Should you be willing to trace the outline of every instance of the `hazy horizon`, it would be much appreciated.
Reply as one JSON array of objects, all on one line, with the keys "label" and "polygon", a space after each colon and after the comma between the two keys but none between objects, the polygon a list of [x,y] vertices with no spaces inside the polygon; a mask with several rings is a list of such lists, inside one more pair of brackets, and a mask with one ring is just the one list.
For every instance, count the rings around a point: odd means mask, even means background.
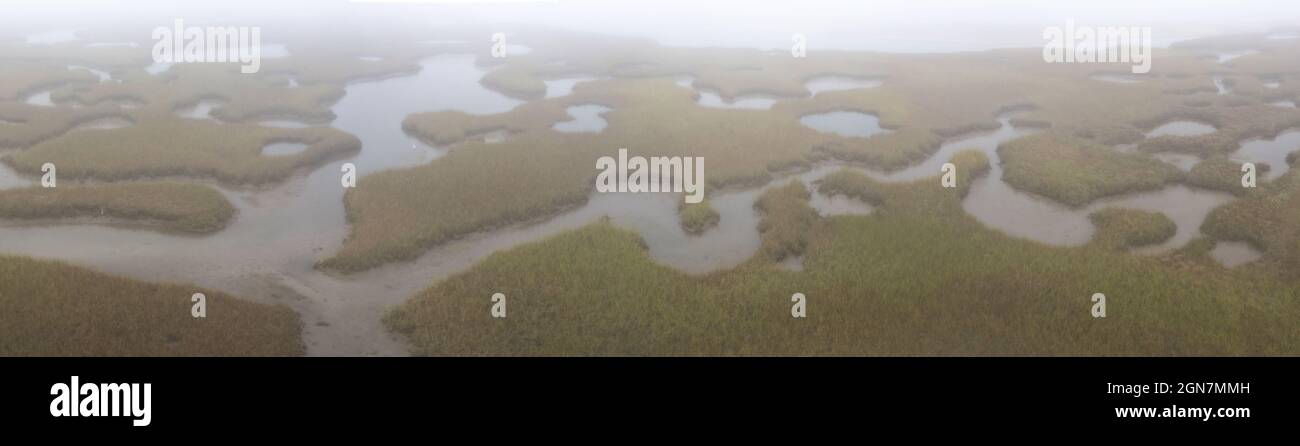
[{"label": "hazy horizon", "polygon": [[12,32],[23,34],[93,25],[97,23],[151,23],[189,17],[195,22],[221,20],[236,24],[280,24],[319,26],[323,23],[357,26],[400,24],[413,27],[476,24],[525,24],[615,35],[650,38],[666,46],[788,48],[793,33],[806,35],[809,49],[841,49],[898,52],[951,52],[996,48],[1041,46],[1043,27],[1063,25],[1067,19],[1089,26],[1151,26],[1156,46],[1165,46],[1177,40],[1234,33],[1263,32],[1282,26],[1293,26],[1300,15],[1300,4],[1277,1],[1157,1],[1140,3],[1105,0],[1082,5],[1014,0],[954,4],[938,0],[861,2],[829,0],[782,2],[593,1],[586,0],[528,1],[419,0],[371,1],[236,0],[217,6],[209,4],[176,4],[154,0],[131,0],[111,2],[63,1],[12,1],[0,7]]}]

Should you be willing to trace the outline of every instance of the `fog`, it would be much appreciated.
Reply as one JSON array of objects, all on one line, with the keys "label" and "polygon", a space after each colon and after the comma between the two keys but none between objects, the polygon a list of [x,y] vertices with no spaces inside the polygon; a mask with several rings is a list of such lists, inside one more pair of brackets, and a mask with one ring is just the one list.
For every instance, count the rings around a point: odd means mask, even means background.
[{"label": "fog", "polygon": [[1063,25],[1068,18],[1086,26],[1152,26],[1155,43],[1160,47],[1178,40],[1216,34],[1266,31],[1275,27],[1300,25],[1300,2],[1280,0],[1101,0],[1079,1],[995,0],[975,1],[937,0],[867,1],[833,0],[768,1],[604,0],[376,0],[274,0],[196,1],[122,0],[118,1],[18,0],[0,6],[7,28],[25,32],[82,27],[98,23],[163,23],[177,17],[192,21],[215,20],[262,25],[280,23],[310,26],[358,25],[430,27],[473,24],[525,24],[651,38],[667,45],[788,48],[793,34],[806,35],[808,47],[906,52],[942,52],[1042,45],[1042,28]]}]

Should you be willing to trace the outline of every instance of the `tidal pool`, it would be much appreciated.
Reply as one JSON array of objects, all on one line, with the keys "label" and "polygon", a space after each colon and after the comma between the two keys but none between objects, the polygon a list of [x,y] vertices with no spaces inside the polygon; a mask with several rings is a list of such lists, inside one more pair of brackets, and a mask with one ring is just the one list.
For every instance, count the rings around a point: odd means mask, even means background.
[{"label": "tidal pool", "polygon": [[285,128],[294,129],[311,127],[314,125],[303,122],[290,120],[267,120],[258,122],[258,125],[266,127]]},{"label": "tidal pool", "polygon": [[544,81],[546,88],[546,93],[545,97],[549,99],[552,98],[563,97],[572,94],[574,87],[579,83],[601,79],[596,77],[573,77],[571,78],[564,78]]},{"label": "tidal pool", "polygon": [[1300,149],[1300,130],[1291,130],[1283,133],[1272,139],[1257,139],[1246,141],[1231,155],[1233,160],[1258,163],[1263,162],[1269,164],[1270,170],[1262,175],[1263,179],[1267,181],[1275,180],[1287,172],[1290,167],[1286,159],[1289,154]]},{"label": "tidal pool", "polygon": [[1259,50],[1247,50],[1216,53],[1216,59],[1219,64],[1224,64],[1238,58],[1249,55],[1258,54]]},{"label": "tidal pool", "polygon": [[1151,138],[1162,136],[1197,136],[1212,133],[1217,130],[1214,126],[1194,121],[1178,120],[1161,125],[1146,133],[1146,137]]},{"label": "tidal pool", "polygon": [[873,88],[879,87],[883,82],[877,79],[859,78],[846,76],[832,75],[820,76],[810,79],[805,83],[805,87],[810,91],[813,96],[823,92]]},{"label": "tidal pool", "polygon": [[108,130],[129,127],[135,123],[127,119],[118,117],[107,117],[89,121],[78,125],[69,131],[96,130]]},{"label": "tidal pool", "polygon": [[106,82],[112,80],[112,76],[109,72],[88,67],[79,65],[68,65],[67,68],[71,71],[84,70],[89,72],[97,76],[100,82]]},{"label": "tidal pool", "polygon": [[743,94],[731,99],[724,99],[717,91],[709,89],[695,88],[694,83],[694,76],[686,75],[675,77],[675,84],[684,88],[690,89],[697,94],[697,103],[702,106],[711,108],[744,109],[767,110],[784,98],[768,94]]},{"label": "tidal pool", "polygon": [[1141,82],[1146,79],[1142,75],[1122,74],[1095,74],[1090,76],[1091,79],[1104,82],[1127,84],[1132,84]]},{"label": "tidal pool", "polygon": [[172,68],[173,64],[165,62],[155,62],[143,69],[150,75],[159,75],[164,73],[168,71]]},{"label": "tidal pool", "polygon": [[778,263],[778,265],[781,269],[798,272],[804,270],[804,256],[788,256]]},{"label": "tidal pool", "polygon": [[606,127],[607,122],[600,116],[612,109],[601,105],[589,104],[585,105],[571,106],[566,109],[567,113],[574,119],[556,123],[552,126],[554,130],[567,133],[597,133],[601,131]]},{"label": "tidal pool", "polygon": [[867,215],[872,213],[876,209],[872,205],[854,198],[839,194],[828,196],[821,193],[813,193],[810,199],[809,205],[818,211],[821,216],[826,217],[842,215]]},{"label": "tidal pool", "polygon": [[1194,155],[1179,153],[1163,152],[1154,154],[1153,157],[1159,160],[1172,165],[1184,171],[1190,171],[1202,159]]},{"label": "tidal pool", "polygon": [[[20,176],[17,172],[13,171],[7,164],[0,162],[0,190],[6,189],[26,187],[31,186],[33,182]],[[12,149],[0,149],[0,159],[2,159],[9,153],[16,151]]]},{"label": "tidal pool", "polygon": [[261,154],[265,156],[286,156],[298,154],[306,150],[310,146],[302,143],[281,142],[267,145],[262,148]]},{"label": "tidal pool", "polygon": [[43,107],[54,107],[55,105],[51,99],[52,91],[48,90],[44,90],[35,93],[28,96],[25,102],[28,105]]},{"label": "tidal pool", "polygon": [[766,110],[770,108],[781,99],[775,95],[757,94],[747,94],[738,96],[729,100],[723,98],[714,91],[706,90],[698,90],[699,97],[698,102],[700,106],[715,108],[746,109]]},{"label": "tidal pool", "polygon": [[513,133],[506,129],[499,129],[472,136],[487,144],[496,144],[508,140]]},{"label": "tidal pool", "polygon": [[874,135],[889,132],[879,126],[879,118],[872,114],[854,111],[837,111],[832,112],[806,115],[800,118],[800,122],[804,125],[824,133],[832,133],[847,137],[853,137],[866,138]]},{"label": "tidal pool", "polygon": [[210,115],[214,109],[219,108],[225,105],[227,101],[216,99],[203,99],[192,105],[187,107],[178,108],[176,111],[177,115],[186,119],[211,120],[217,120]]},{"label": "tidal pool", "polygon": [[1231,89],[1227,85],[1222,77],[1215,76],[1217,77],[1213,77],[1213,82],[1216,88],[1218,95],[1225,95],[1231,92]]},{"label": "tidal pool", "polygon": [[1242,242],[1237,242],[1217,241],[1214,248],[1210,253],[1211,257],[1226,268],[1232,268],[1259,260],[1264,255],[1248,243]]}]

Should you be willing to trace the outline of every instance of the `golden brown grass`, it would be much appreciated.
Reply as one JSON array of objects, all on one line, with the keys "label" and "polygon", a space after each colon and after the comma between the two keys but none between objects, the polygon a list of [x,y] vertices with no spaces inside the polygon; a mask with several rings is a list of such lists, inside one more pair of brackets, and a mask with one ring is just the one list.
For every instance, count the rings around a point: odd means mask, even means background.
[{"label": "golden brown grass", "polygon": [[[0,356],[293,356],[304,354],[299,317],[287,307],[258,304],[235,298],[224,293],[182,285],[147,283],[95,272],[61,263],[0,255],[0,348]],[[202,292],[206,296],[207,318],[197,319],[191,316],[191,295]]]},{"label": "golden brown grass", "polygon": [[[1035,160],[1008,168],[1009,182],[1076,206],[1106,195],[1151,188],[1182,178],[1182,173],[1146,156],[1113,154],[1097,147],[1136,142],[1142,152],[1177,151],[1211,157],[1228,153],[1245,137],[1269,136],[1300,123],[1300,112],[1268,105],[1266,92],[1249,90],[1267,73],[1218,64],[1201,49],[1157,49],[1155,70],[1135,84],[1108,83],[1093,76],[1128,69],[1128,65],[1045,64],[1038,49],[1000,50],[966,54],[911,55],[818,51],[801,60],[766,51],[666,48],[635,40],[570,39],[560,32],[552,39],[532,39],[533,54],[486,61],[499,66],[482,80],[489,87],[518,97],[539,98],[543,80],[578,73],[616,79],[581,84],[570,97],[535,101],[498,115],[476,116],[455,112],[417,113],[404,121],[407,131],[434,145],[456,144],[489,130],[508,129],[513,140],[493,148],[473,144],[428,166],[372,176],[346,199],[353,230],[345,246],[323,265],[349,271],[414,257],[424,249],[473,231],[554,215],[559,210],[584,202],[592,172],[587,161],[634,141],[633,151],[660,150],[676,155],[704,155],[711,187],[760,184],[772,178],[771,171],[802,168],[829,157],[886,170],[902,168],[931,156],[944,140],[996,127],[995,115],[1017,111],[1016,123],[1044,127],[1067,144],[1043,146],[1085,166],[1068,173],[1065,159],[1052,158],[1031,147],[1007,157]],[[868,138],[846,138],[811,132],[796,124],[801,115],[849,109],[874,114],[893,132]],[[692,92],[665,83],[668,76],[691,74],[694,87],[715,90],[725,98],[762,92],[787,97],[768,111],[705,109],[690,102]],[[615,109],[605,115],[610,124],[602,134],[588,136],[553,135],[548,126],[565,119],[564,106],[597,102]],[[1205,137],[1144,139],[1147,130],[1174,119],[1197,119],[1216,125],[1218,131]],[[819,75],[883,78],[883,85],[875,88],[824,92],[810,97],[803,83]],[[1213,76],[1229,77],[1237,94],[1221,97],[1213,94]],[[469,188],[495,191],[493,196],[478,195]],[[416,192],[442,190],[445,198]],[[555,162],[534,157],[553,153]]]},{"label": "golden brown grass", "polygon": [[[802,126],[796,117],[779,114],[711,109],[695,106],[691,93],[664,79],[637,81],[599,81],[580,84],[573,97],[527,105],[502,115],[456,120],[472,127],[458,134],[504,127],[516,132],[508,141],[495,144],[469,143],[428,165],[368,175],[344,197],[352,230],[342,249],[322,266],[347,271],[366,269],[389,261],[412,259],[426,248],[474,232],[549,216],[584,202],[592,192],[596,160],[626,146],[632,154],[644,156],[703,156],[708,190],[738,185],[767,183],[776,172],[796,164],[808,165],[813,142],[838,138]],[[520,115],[564,116],[565,106],[594,102],[614,108],[602,116],[610,123],[603,132],[592,134],[561,133],[551,130],[548,119],[512,119]],[[406,125],[425,139],[439,139],[436,135],[452,133],[434,118]]]},{"label": "golden brown grass", "polygon": [[6,60],[4,64],[0,65],[0,100],[10,100],[23,101],[29,95],[44,89],[48,89],[74,83],[95,83],[99,79],[90,73],[83,70],[73,71],[54,63],[40,63],[25,61]]},{"label": "golden brown grass", "polygon": [[197,233],[209,233],[224,228],[236,211],[221,193],[206,185],[177,183],[130,182],[87,186],[67,185],[49,189],[38,187],[0,190],[0,218],[26,220],[74,219],[113,223],[125,223],[159,228],[170,231]]},{"label": "golden brown grass", "polygon": [[[1190,268],[1098,247],[1056,248],[1009,237],[980,225],[960,208],[962,189],[941,189],[933,179],[911,184],[884,184],[845,170],[821,184],[855,196],[879,196],[881,205],[872,215],[834,217],[795,227],[804,229],[804,271],[782,271],[771,256],[759,255],[736,269],[693,277],[652,262],[636,235],[603,222],[492,256],[469,271],[438,283],[386,316],[388,326],[409,338],[417,355],[1151,355],[1295,355],[1300,329],[1292,322],[1300,312],[1295,287],[1267,278],[1242,279],[1217,268]],[[768,203],[765,221],[809,215],[805,192],[798,183],[769,190],[761,200]],[[497,292],[507,295],[510,310],[506,319],[491,318],[489,296]],[[1090,295],[1099,291],[1109,298],[1106,319],[1092,319]],[[792,293],[807,295],[808,319],[790,317]],[[766,231],[765,242],[787,247],[784,231]]]},{"label": "golden brown grass", "polygon": [[[151,177],[178,176],[215,179],[229,184],[260,184],[284,181],[299,169],[320,165],[328,160],[360,150],[360,142],[356,137],[331,128],[322,127],[286,129],[250,125],[220,124],[204,121],[175,118],[160,118],[119,129],[77,131],[36,145],[28,149],[5,157],[4,161],[20,173],[39,175],[43,163],[55,163],[60,178],[114,181]],[[260,153],[264,146],[277,142],[298,142],[310,145],[304,152],[288,156],[265,156]]]}]

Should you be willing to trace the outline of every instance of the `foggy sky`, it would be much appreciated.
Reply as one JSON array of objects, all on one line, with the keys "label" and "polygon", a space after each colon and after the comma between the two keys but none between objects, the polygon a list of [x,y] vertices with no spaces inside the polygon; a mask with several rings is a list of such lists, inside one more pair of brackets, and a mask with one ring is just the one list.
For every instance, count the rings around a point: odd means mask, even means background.
[{"label": "foggy sky", "polygon": [[476,2],[468,0],[404,0],[386,3],[353,2],[345,0],[226,0],[222,1],[122,0],[9,0],[0,4],[0,23],[21,27],[69,28],[87,21],[139,20],[152,15],[162,22],[174,18],[227,18],[232,21],[257,19],[304,23],[383,23],[390,20],[426,24],[519,23],[554,26],[568,29],[645,37],[676,46],[741,46],[773,48],[788,47],[792,32],[807,35],[809,48],[887,49],[928,51],[977,49],[985,47],[1040,46],[1043,26],[1062,26],[1067,18],[1090,26],[1151,26],[1159,46],[1178,39],[1237,32],[1262,32],[1276,26],[1300,26],[1300,2],[1285,0],[1084,0],[1065,1],[1023,0],[807,0],[779,1],[695,0],[559,0],[552,2]]}]

